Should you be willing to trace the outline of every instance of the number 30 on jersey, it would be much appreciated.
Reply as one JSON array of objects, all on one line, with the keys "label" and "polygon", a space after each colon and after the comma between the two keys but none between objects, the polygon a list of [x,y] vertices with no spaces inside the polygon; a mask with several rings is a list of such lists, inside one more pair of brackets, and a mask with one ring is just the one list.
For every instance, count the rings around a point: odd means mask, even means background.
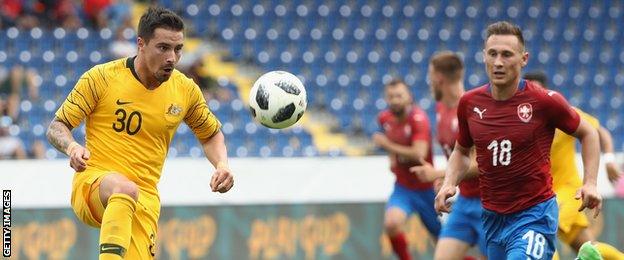
[{"label": "number 30 on jersey", "polygon": [[[507,139],[504,139],[499,142],[497,140],[493,140],[488,146],[487,149],[492,151],[492,166],[498,166],[499,164],[503,166],[508,166],[511,161],[511,153],[512,145],[511,141]],[[500,154],[499,152],[500,149]]]},{"label": "number 30 on jersey", "polygon": [[[116,132],[121,132],[125,130],[129,135],[134,135],[138,133],[141,128],[142,122],[142,114],[138,111],[134,111],[128,114],[127,114],[126,110],[120,108],[114,113],[117,117],[117,122],[113,122],[112,127]],[[130,126],[134,124],[134,127]],[[136,121],[136,123],[132,122]]]}]

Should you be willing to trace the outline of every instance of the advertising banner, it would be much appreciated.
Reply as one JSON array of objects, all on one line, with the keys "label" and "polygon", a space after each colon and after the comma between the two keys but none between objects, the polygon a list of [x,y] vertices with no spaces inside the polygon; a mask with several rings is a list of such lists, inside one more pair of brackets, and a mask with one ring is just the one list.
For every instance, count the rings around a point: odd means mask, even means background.
[{"label": "advertising banner", "polygon": [[[393,259],[390,245],[383,233],[383,217],[384,205],[380,203],[351,203],[347,204],[297,204],[218,206],[182,206],[162,207],[157,240],[156,255],[158,259]],[[11,259],[97,259],[98,230],[78,222],[71,209],[16,209],[11,212],[10,239]],[[624,200],[606,199],[603,212],[597,219],[593,219],[592,232],[598,235],[600,240],[611,244],[620,249],[624,247]],[[408,219],[406,228],[409,247],[415,259],[432,259],[433,245],[427,232],[416,215]],[[567,247],[562,247],[560,251],[563,260],[575,258]]]}]

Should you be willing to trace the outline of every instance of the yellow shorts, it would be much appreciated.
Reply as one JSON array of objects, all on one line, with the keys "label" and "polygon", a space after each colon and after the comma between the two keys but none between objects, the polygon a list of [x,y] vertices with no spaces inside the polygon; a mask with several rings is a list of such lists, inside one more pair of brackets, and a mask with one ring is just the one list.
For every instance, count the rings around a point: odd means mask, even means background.
[{"label": "yellow shorts", "polygon": [[557,202],[559,206],[559,226],[558,235],[561,240],[567,244],[569,244],[575,240],[581,230],[589,226],[589,222],[584,212],[579,212],[578,210],[582,204],[582,200],[576,200],[574,197],[578,188],[576,187],[563,187],[554,191],[557,195]]},{"label": "yellow shorts", "polygon": [[[155,245],[157,230],[157,223],[160,211],[160,203],[158,198],[145,192],[140,191],[135,213],[132,224],[131,242],[125,256],[126,259],[153,259],[156,250]],[[79,173],[75,173],[73,180],[71,201],[72,207],[78,219],[88,225],[99,229],[101,225],[101,220],[104,212],[104,208],[99,195],[99,185],[103,176],[113,173],[112,171],[104,171],[91,168]]]}]

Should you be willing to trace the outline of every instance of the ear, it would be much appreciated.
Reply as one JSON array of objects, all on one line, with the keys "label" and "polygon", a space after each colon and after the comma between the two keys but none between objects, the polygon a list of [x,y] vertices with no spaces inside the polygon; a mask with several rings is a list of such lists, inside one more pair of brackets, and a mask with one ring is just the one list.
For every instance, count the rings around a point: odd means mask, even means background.
[{"label": "ear", "polygon": [[529,57],[529,53],[525,51],[522,56],[522,67],[525,67],[528,63]]},{"label": "ear", "polygon": [[139,53],[141,50],[142,52],[142,50],[147,44],[147,42],[141,37],[137,37],[137,45]]}]

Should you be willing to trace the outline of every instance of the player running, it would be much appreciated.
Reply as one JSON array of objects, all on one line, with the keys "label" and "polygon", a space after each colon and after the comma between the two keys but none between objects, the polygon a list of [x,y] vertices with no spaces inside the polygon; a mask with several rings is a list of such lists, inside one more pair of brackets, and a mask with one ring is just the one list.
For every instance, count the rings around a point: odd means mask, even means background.
[{"label": "player running", "polygon": [[412,103],[412,95],[407,85],[402,80],[394,80],[385,85],[385,99],[390,108],[378,114],[378,122],[384,133],[374,133],[373,138],[374,143],[387,151],[389,155],[391,171],[397,176],[393,191],[387,203],[384,222],[385,231],[389,237],[393,251],[402,260],[411,258],[409,253],[403,228],[408,216],[414,213],[418,213],[422,221],[434,240],[437,239],[440,229],[440,224],[433,206],[434,192],[431,182],[422,182],[413,174],[408,171],[411,166],[419,165],[422,160],[432,164],[432,151],[429,119],[424,111]]},{"label": "player running", "polygon": [[[141,17],[138,28],[138,53],[136,57],[126,58],[95,66],[82,75],[58,111],[47,132],[48,139],[57,149],[70,157],[70,165],[76,172],[73,179],[71,205],[78,219],[91,226],[101,228],[99,241],[100,249],[99,259],[150,259],[154,257],[160,202],[157,186],[169,145],[178,126],[183,121],[191,128],[203,146],[206,156],[216,169],[210,184],[213,191],[226,192],[233,186],[233,177],[228,167],[224,135],[219,130],[221,124],[209,110],[198,86],[174,68],[180,57],[184,39],[182,18],[170,11],[159,7],[151,7]],[[86,146],[78,145],[70,132],[86,118]]]},{"label": "player running", "polygon": [[[477,244],[482,255],[486,253],[485,238],[481,222],[482,209],[480,197],[477,163],[474,159],[467,174],[468,177],[459,183],[460,192],[455,203],[454,209],[449,215],[441,230],[440,238],[437,242],[434,259],[463,259],[470,247]],[[449,51],[445,51],[436,54],[431,58],[428,71],[431,91],[436,101],[437,138],[447,158],[451,155],[456,139],[458,129],[457,112],[457,107],[460,97],[465,93],[463,82],[464,66],[459,56]],[[409,169],[418,176],[421,181],[433,181],[444,177],[444,170],[436,170],[428,163],[421,166],[415,166]]]},{"label": "player running", "polygon": [[[580,255],[582,260],[593,259],[600,259],[600,255],[606,260],[624,259],[624,254],[609,244],[596,241],[593,245],[588,242],[597,240],[587,229],[589,222],[585,214],[578,211],[581,202],[573,199],[576,191],[582,184],[576,165],[576,156],[575,139],[557,129],[554,136],[550,154],[551,162],[551,172],[553,180],[553,189],[557,197],[557,203],[559,207],[559,224],[558,237],[564,242],[572,247]],[[603,157],[609,180],[614,183],[619,179],[620,172],[614,160],[612,137],[608,130],[601,126],[597,119],[577,108],[579,115],[597,129],[603,153]],[[524,78],[536,83],[548,90],[546,75],[540,72],[526,73]],[[553,259],[560,259],[556,253]],[[578,251],[583,248],[583,252]]]},{"label": "player running", "polygon": [[586,208],[595,209],[595,217],[600,212],[602,200],[596,189],[596,178],[599,159],[599,145],[598,134],[591,125],[580,117],[561,95],[553,91],[548,91],[531,82],[520,79],[522,67],[526,66],[529,58],[520,28],[507,22],[498,22],[488,26],[484,52],[485,67],[490,83],[467,92],[461,97],[457,110],[459,132],[456,145],[450,157],[443,184],[436,198],[435,207],[438,212],[450,212],[450,206],[446,200],[455,194],[456,185],[464,176],[470,165],[470,148],[475,146],[478,165],[483,212],[482,221],[487,243],[487,258],[492,259],[551,259],[555,251],[558,210],[552,186],[549,157],[551,144],[556,128],[573,135],[581,141],[584,170],[584,185],[578,190],[577,198],[582,198],[583,202],[579,210]]}]

